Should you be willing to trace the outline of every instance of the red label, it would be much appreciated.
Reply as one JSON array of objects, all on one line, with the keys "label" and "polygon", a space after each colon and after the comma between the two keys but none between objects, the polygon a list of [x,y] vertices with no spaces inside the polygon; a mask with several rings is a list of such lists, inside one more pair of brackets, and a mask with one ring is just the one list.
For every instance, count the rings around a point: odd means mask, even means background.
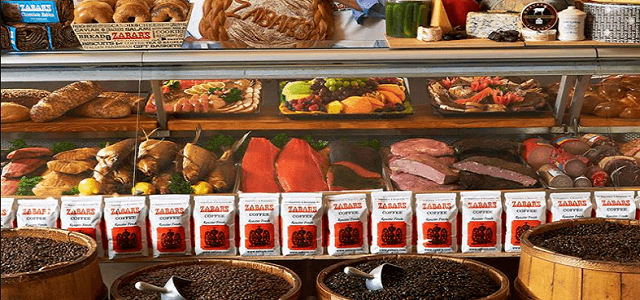
[{"label": "red label", "polygon": [[207,250],[225,250],[229,249],[229,227],[226,225],[204,225],[200,227],[200,244],[202,249]]},{"label": "red label", "polygon": [[151,39],[151,32],[147,31],[139,31],[137,32],[113,32],[111,33],[113,41],[114,40],[120,40],[131,39],[144,40]]},{"label": "red label", "polygon": [[89,236],[96,240],[97,236],[96,229],[94,228],[68,228],[69,231],[72,231],[81,233]]},{"label": "red label", "polygon": [[336,248],[355,248],[363,246],[363,223],[355,221],[355,222],[336,223],[334,227],[335,238],[335,242]]},{"label": "red label", "polygon": [[130,226],[128,227],[118,227],[112,229],[113,244],[113,248],[115,252],[134,252],[142,250],[141,235],[141,228],[138,226]]},{"label": "red label", "polygon": [[472,247],[494,247],[496,244],[497,223],[495,222],[471,221],[468,225],[468,238],[467,243]]},{"label": "red label", "polygon": [[270,249],[274,248],[274,225],[270,223],[265,224],[249,224],[245,225],[245,238],[246,236],[245,244],[247,249]]},{"label": "red label", "polygon": [[171,227],[167,228],[163,227],[157,229],[157,238],[156,245],[159,252],[184,252],[186,248],[185,235],[185,231],[184,227]]},{"label": "red label", "polygon": [[406,222],[380,222],[377,226],[377,230],[378,234],[377,239],[378,244],[381,248],[388,247],[406,247]]},{"label": "red label", "polygon": [[317,229],[315,225],[303,225],[301,226],[288,226],[287,230],[288,242],[288,248],[294,250],[317,250],[317,237],[316,235]]},{"label": "red label", "polygon": [[542,223],[538,220],[516,220],[511,223],[511,244],[517,246],[521,244],[520,241],[520,237],[529,229],[536,226],[540,225]]},{"label": "red label", "polygon": [[426,222],[422,224],[423,234],[423,238],[426,242],[423,243],[423,246],[429,248],[435,248],[450,247],[452,244],[451,236],[452,236],[451,232],[452,228],[451,223],[447,222]]}]

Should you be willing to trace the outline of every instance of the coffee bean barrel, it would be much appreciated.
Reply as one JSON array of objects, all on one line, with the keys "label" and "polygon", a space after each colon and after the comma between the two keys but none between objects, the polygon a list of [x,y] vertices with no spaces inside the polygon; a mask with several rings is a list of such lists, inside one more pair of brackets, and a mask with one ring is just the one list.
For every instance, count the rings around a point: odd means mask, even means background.
[{"label": "coffee bean barrel", "polygon": [[36,228],[25,227],[18,229],[2,229],[1,238],[23,237],[46,238],[62,242],[70,241],[88,247],[89,251],[76,260],[47,266],[38,271],[23,272],[1,276],[1,300],[7,300],[19,299],[26,300],[57,299],[56,300],[89,299],[101,300],[107,299],[108,291],[102,280],[96,250],[97,246],[95,240],[84,234],[58,229]]},{"label": "coffee bean barrel", "polygon": [[[330,266],[321,271],[317,277],[316,283],[316,287],[319,300],[349,300],[349,298],[343,296],[330,288],[327,284],[327,280],[337,273],[341,273],[346,266],[357,266],[369,262],[373,262],[381,260],[419,260],[430,259],[441,260],[447,263],[453,262],[461,264],[467,267],[477,275],[486,275],[495,286],[497,290],[491,294],[481,299],[484,300],[504,300],[509,298],[509,281],[505,274],[498,270],[486,264],[465,258],[460,258],[437,255],[421,254],[398,254],[396,255],[380,255],[368,256],[356,259],[344,261]],[[406,281],[406,277],[399,277],[398,282]],[[404,298],[402,295],[398,298]],[[361,279],[363,283],[365,279]]]},{"label": "coffee bean barrel", "polygon": [[[270,263],[237,259],[193,259],[159,264],[138,269],[123,275],[115,280],[110,288],[111,300],[124,300],[132,298],[131,292],[132,286],[139,277],[148,277],[153,280],[163,281],[154,284],[162,286],[171,275],[178,275],[186,279],[195,279],[188,276],[197,277],[197,284],[208,283],[213,286],[190,287],[194,293],[212,299],[218,299],[225,298],[225,296],[207,296],[206,292],[200,292],[204,290],[214,290],[219,294],[224,289],[238,297],[242,296],[247,299],[265,299],[264,295],[240,295],[239,293],[247,293],[246,289],[235,287],[233,280],[259,281],[260,290],[272,288],[271,283],[265,283],[264,277],[256,279],[246,273],[240,274],[231,274],[233,278],[227,279],[229,274],[220,274],[224,269],[212,271],[207,268],[219,267],[238,268],[256,272],[260,271],[284,280],[291,287],[278,299],[289,300],[300,298],[302,282],[299,276],[288,268]],[[187,276],[176,274],[188,269],[197,269],[197,276],[192,273]],[[153,299],[160,299],[158,294],[157,298]]]},{"label": "coffee bean barrel", "polygon": [[[640,262],[618,262],[599,260],[588,260],[562,254],[534,245],[530,239],[536,235],[543,234],[550,231],[586,224],[603,224],[607,222],[612,222],[624,225],[640,226],[640,221],[634,220],[622,220],[589,218],[562,222],[554,222],[535,227],[524,233],[521,239],[521,256],[518,277],[515,283],[515,294],[523,299],[556,300],[554,299],[571,300],[602,299],[636,299],[640,293]],[[608,248],[601,250],[605,253],[610,253],[616,250]],[[623,241],[622,244],[629,243],[637,243],[637,241]]]}]

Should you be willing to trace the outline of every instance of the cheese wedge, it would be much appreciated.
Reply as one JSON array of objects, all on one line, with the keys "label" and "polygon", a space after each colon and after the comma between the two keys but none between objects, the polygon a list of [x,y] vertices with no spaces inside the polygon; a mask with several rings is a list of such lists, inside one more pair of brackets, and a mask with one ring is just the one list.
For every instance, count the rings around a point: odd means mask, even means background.
[{"label": "cheese wedge", "polygon": [[442,29],[442,33],[445,34],[452,31],[452,26],[447,16],[442,0],[435,0],[433,3],[432,15],[430,27],[439,27]]}]

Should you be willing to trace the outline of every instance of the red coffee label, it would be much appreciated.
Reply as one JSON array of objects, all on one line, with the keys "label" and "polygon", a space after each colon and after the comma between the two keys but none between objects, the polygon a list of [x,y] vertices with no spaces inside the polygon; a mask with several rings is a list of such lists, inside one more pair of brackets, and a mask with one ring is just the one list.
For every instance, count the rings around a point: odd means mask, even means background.
[{"label": "red coffee label", "polygon": [[336,248],[350,248],[361,247],[363,244],[362,240],[363,228],[363,224],[360,222],[346,222],[342,223],[336,223],[334,228],[336,235],[336,240],[335,242]]},{"label": "red coffee label", "polygon": [[301,226],[288,226],[287,230],[288,240],[288,248],[295,250],[315,250],[317,247],[317,236],[316,238],[317,227],[312,225],[305,225]]},{"label": "red coffee label", "polygon": [[114,239],[113,247],[115,252],[134,252],[142,250],[141,233],[141,228],[138,226],[130,226],[128,227],[117,227],[112,229],[112,235]]},{"label": "red coffee label", "polygon": [[538,220],[519,220],[511,222],[511,239],[512,245],[519,246],[521,243],[520,239],[522,235],[529,229],[536,226],[540,225],[542,223]]},{"label": "red coffee label", "polygon": [[452,229],[450,222],[426,222],[422,224],[423,234],[423,238],[426,242],[422,243],[424,247],[432,248],[436,248],[449,247],[452,245],[451,235]]},{"label": "red coffee label", "polygon": [[468,223],[468,238],[467,242],[470,246],[475,247],[492,247],[496,246],[496,238],[497,226],[496,222],[485,222],[473,221]]},{"label": "red coffee label", "polygon": [[229,248],[229,227],[225,225],[204,225],[200,227],[200,243],[201,247],[205,250],[225,250]]},{"label": "red coffee label", "polygon": [[381,222],[377,224],[378,234],[377,240],[380,247],[393,247],[395,248],[400,247],[404,247],[406,244],[406,222]]},{"label": "red coffee label", "polygon": [[158,227],[157,230],[157,235],[158,239],[156,242],[158,251],[167,252],[184,252],[186,248],[185,237],[185,231],[184,227]]},{"label": "red coffee label", "polygon": [[264,224],[249,224],[245,225],[246,249],[270,249],[274,247],[274,225],[269,223]]}]

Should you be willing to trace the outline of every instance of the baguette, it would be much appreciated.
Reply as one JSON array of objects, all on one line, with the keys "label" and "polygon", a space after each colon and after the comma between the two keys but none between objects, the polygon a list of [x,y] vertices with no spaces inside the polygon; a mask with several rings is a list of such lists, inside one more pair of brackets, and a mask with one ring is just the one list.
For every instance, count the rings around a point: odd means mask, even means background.
[{"label": "baguette", "polygon": [[10,102],[1,102],[1,118],[0,123],[11,123],[16,122],[27,121],[30,119],[29,112],[29,108],[25,106],[18,104]]},{"label": "baguette", "polygon": [[37,103],[41,99],[50,95],[51,92],[43,90],[35,89],[1,89],[1,102],[11,102],[19,104],[30,108]]},{"label": "baguette", "polygon": [[130,104],[120,97],[111,97],[102,93],[96,98],[75,108],[69,112],[71,115],[94,118],[112,119],[125,117],[131,115],[131,109]]},{"label": "baguette", "polygon": [[139,110],[142,111],[146,102],[144,98],[132,93],[122,92],[104,92],[100,95],[121,99],[130,105],[131,109],[131,113],[137,114]]},{"label": "baguette", "polygon": [[31,109],[30,113],[31,119],[35,122],[45,122],[50,121],[59,117],[70,110],[87,102],[95,98],[100,94],[101,90],[100,84],[96,82],[86,81],[80,81],[68,85],[53,92],[48,96],[42,99],[35,105]]}]

